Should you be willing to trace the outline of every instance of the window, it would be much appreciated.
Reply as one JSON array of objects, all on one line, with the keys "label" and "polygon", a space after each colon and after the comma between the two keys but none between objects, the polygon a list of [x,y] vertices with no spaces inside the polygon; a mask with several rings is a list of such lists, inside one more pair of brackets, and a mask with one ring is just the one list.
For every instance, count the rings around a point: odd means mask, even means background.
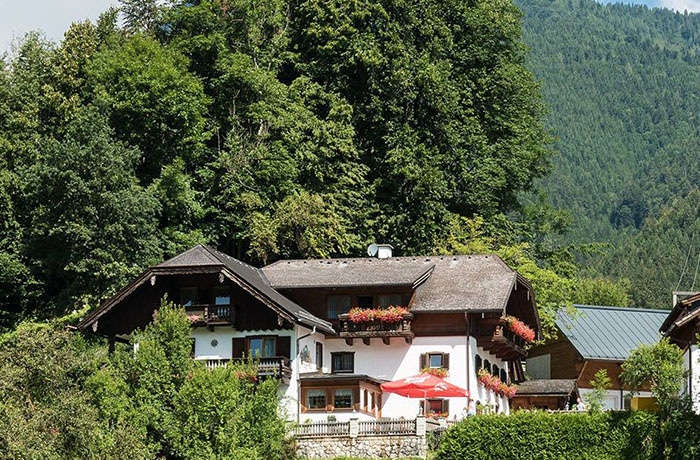
[{"label": "window", "polygon": [[443,366],[443,357],[444,355],[440,353],[441,354],[429,354],[428,359],[428,367],[433,368],[442,368]]},{"label": "window", "polygon": [[425,353],[420,355],[419,366],[419,372],[426,368],[438,368],[449,369],[449,353],[431,352],[429,353]]},{"label": "window", "polygon": [[500,372],[500,380],[504,383],[509,383],[508,381],[508,377],[505,369],[501,369]]},{"label": "window", "polygon": [[276,337],[252,337],[247,340],[249,340],[248,349],[250,353],[253,358],[260,358],[271,357],[276,356]]},{"label": "window", "polygon": [[340,314],[346,313],[350,310],[352,302],[351,296],[347,295],[332,295],[328,297],[328,318],[332,320],[337,319]]},{"label": "window", "polygon": [[320,369],[323,367],[323,344],[320,342],[316,342],[315,347],[316,356],[315,359],[317,368]]},{"label": "window", "polygon": [[353,406],[353,389],[336,389],[334,391],[333,406],[337,409],[351,409]]},{"label": "window", "polygon": [[354,370],[354,352],[337,352],[331,353],[332,367],[332,373],[352,373]]},{"label": "window", "polygon": [[499,367],[495,364],[494,364],[491,372],[493,376],[498,377],[500,372]]},{"label": "window", "polygon": [[180,304],[185,307],[193,305],[197,303],[197,287],[183,287],[180,291]]},{"label": "window", "polygon": [[475,357],[475,367],[477,371],[482,368],[483,362],[482,363],[482,359],[478,353]]},{"label": "window", "polygon": [[230,288],[227,286],[216,286],[212,288],[213,300],[213,305],[230,305]]},{"label": "window", "polygon": [[392,294],[390,295],[382,295],[378,296],[378,305],[381,307],[386,308],[390,306],[398,306],[403,305],[402,294]]},{"label": "window", "polygon": [[426,415],[435,414],[449,414],[449,401],[445,399],[429,399],[424,402],[424,411]]},{"label": "window", "polygon": [[363,308],[373,308],[375,307],[374,303],[374,299],[373,296],[359,296],[358,299],[357,303],[358,307]]},{"label": "window", "polygon": [[306,405],[307,409],[326,409],[326,389],[308,389],[306,393]]}]

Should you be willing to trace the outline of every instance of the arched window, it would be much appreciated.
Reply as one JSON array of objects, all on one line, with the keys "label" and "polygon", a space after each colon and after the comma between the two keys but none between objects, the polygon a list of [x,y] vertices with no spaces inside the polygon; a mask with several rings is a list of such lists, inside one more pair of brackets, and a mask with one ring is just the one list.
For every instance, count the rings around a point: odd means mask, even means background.
[{"label": "arched window", "polygon": [[477,354],[475,357],[475,367],[477,371],[482,368],[483,362],[482,363],[482,358]]},{"label": "arched window", "polygon": [[489,373],[491,370],[491,364],[489,360],[485,360],[484,363],[484,369],[486,369]]},{"label": "arched window", "polygon": [[494,364],[492,368],[492,375],[496,377],[500,376],[499,375],[499,370],[498,366]]},{"label": "arched window", "polygon": [[504,383],[508,383],[507,377],[508,379],[508,377],[505,369],[501,369],[500,372],[500,380]]}]

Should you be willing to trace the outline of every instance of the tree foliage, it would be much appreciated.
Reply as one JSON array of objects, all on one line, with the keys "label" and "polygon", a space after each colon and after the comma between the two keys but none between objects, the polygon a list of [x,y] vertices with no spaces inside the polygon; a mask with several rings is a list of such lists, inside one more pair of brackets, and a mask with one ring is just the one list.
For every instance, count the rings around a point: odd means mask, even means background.
[{"label": "tree foliage", "polygon": [[632,392],[639,391],[644,385],[648,385],[658,404],[666,416],[681,407],[681,391],[684,373],[683,362],[683,352],[677,346],[670,343],[668,339],[664,338],[652,345],[642,345],[632,351],[626,361],[622,365],[621,381],[630,388]]},{"label": "tree foliage", "polygon": [[517,197],[547,173],[552,152],[537,81],[527,67],[519,11],[509,0],[460,2],[365,0],[358,2],[206,0],[195,2],[123,0],[120,8],[127,22],[120,29],[114,9],[107,11],[96,24],[74,23],[58,47],[31,35],[0,70],[0,213],[4,223],[0,231],[0,257],[8,262],[0,271],[5,326],[24,316],[64,313],[83,303],[99,301],[134,273],[195,243],[209,243],[239,259],[258,264],[283,258],[361,255],[369,242],[390,242],[401,255],[437,253],[469,238],[462,223],[482,217],[496,244],[489,247],[530,245],[527,253],[539,265],[565,278],[564,265],[546,261],[558,249],[541,243],[563,222],[552,212],[525,212]]},{"label": "tree foliage", "polygon": [[75,318],[67,318],[46,323],[23,323],[14,331],[0,336],[0,457],[8,459],[44,458],[51,459],[220,459],[253,460],[290,458],[284,419],[278,412],[278,382],[274,379],[257,380],[257,366],[253,361],[233,364],[225,368],[210,370],[191,359],[190,327],[183,310],[165,302],[149,326],[135,334],[131,346],[120,346],[112,356],[108,356],[106,344],[88,342],[81,335],[63,330],[63,323]]}]

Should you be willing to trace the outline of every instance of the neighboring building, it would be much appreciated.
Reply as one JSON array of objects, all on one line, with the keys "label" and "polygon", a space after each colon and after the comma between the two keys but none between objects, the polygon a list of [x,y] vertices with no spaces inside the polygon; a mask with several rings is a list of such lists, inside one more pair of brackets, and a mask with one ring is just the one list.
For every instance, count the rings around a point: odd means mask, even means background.
[{"label": "neighboring building", "polygon": [[[341,418],[413,417],[422,410],[458,415],[467,404],[466,398],[415,400],[381,392],[380,384],[415,374],[426,368],[445,368],[449,373],[448,381],[469,390],[473,398],[508,412],[509,400],[477,383],[476,370],[483,367],[506,383],[524,380],[522,364],[526,354],[523,341],[504,326],[504,315],[516,317],[536,331],[540,330],[533,292],[528,282],[495,255],[390,258],[390,245],[374,246],[383,258],[357,258],[313,260],[282,260],[259,270],[209,247],[199,245],[148,270],[78,324],[79,329],[108,337],[111,343],[127,340],[134,329],[146,326],[164,296],[184,306],[192,323],[193,357],[213,367],[252,353],[260,358],[260,372],[281,378],[281,389],[290,419],[325,419],[329,413]],[[360,321],[348,314],[353,306],[383,312],[390,306],[400,306],[401,316],[392,322]]]},{"label": "neighboring building", "polygon": [[575,379],[537,379],[535,380],[527,380],[519,384],[517,392],[515,396],[511,401],[511,411],[522,409],[529,410],[533,409],[559,411],[560,410],[568,410],[576,405],[578,398],[581,396]]},{"label": "neighboring building", "polygon": [[684,352],[684,367],[688,372],[684,384],[684,393],[692,396],[693,406],[696,412],[700,412],[700,353],[698,349],[697,338],[700,331],[700,293],[692,293],[687,298],[677,301],[660,328],[660,332]]},{"label": "neighboring building", "polygon": [[[555,321],[558,331],[558,337],[530,350],[527,362],[527,373],[534,379],[574,379],[584,400],[593,389],[591,381],[598,370],[605,369],[613,382],[603,401],[604,408],[619,410],[629,408],[629,399],[620,381],[621,365],[627,358],[632,350],[640,345],[652,345],[660,339],[658,331],[668,312],[661,310],[575,305],[575,314],[570,315],[563,311],[559,313]],[[651,398],[650,392],[641,392],[638,398]]]}]

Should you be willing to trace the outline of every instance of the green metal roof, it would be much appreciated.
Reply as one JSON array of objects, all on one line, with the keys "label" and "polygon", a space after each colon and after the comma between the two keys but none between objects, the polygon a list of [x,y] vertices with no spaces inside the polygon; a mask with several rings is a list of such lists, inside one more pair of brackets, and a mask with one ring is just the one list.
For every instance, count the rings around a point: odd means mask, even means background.
[{"label": "green metal roof", "polygon": [[581,356],[585,359],[624,361],[629,355],[632,350],[640,345],[650,345],[656,343],[660,338],[659,329],[668,314],[667,310],[659,310],[597,306],[574,305],[577,312],[573,317],[561,311],[556,318],[556,324],[562,333],[572,344]]}]

